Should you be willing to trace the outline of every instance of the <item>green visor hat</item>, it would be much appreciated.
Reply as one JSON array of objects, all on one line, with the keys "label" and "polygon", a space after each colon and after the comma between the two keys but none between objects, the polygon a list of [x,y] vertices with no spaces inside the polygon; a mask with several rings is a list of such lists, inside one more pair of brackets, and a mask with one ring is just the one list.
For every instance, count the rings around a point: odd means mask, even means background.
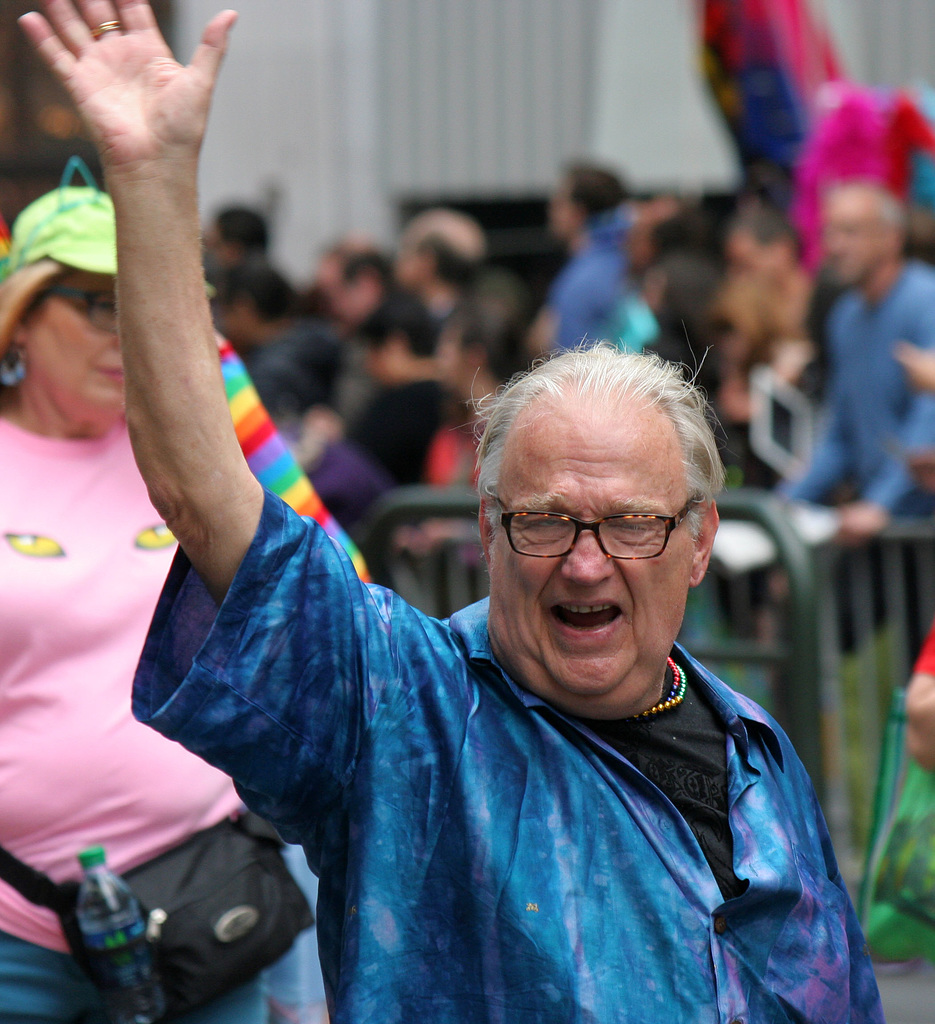
[{"label": "green visor hat", "polygon": [[[0,282],[22,269],[43,259],[52,259],[63,265],[80,270],[112,276],[116,274],[117,262],[114,209],[110,197],[98,188],[83,161],[73,156],[67,164],[59,187],[36,200],[23,210],[13,224],[9,252],[0,267]],[[87,183],[80,187],[69,183],[77,171]]]},{"label": "green visor hat", "polygon": [[[117,263],[114,208],[110,197],[96,186],[88,168],[80,158],[72,157],[66,166],[59,187],[34,201],[19,214],[12,227],[8,252],[0,264],[0,357],[5,352],[14,328],[39,293],[66,268],[111,276],[116,275]],[[87,184],[78,186],[69,184],[77,172]]]}]

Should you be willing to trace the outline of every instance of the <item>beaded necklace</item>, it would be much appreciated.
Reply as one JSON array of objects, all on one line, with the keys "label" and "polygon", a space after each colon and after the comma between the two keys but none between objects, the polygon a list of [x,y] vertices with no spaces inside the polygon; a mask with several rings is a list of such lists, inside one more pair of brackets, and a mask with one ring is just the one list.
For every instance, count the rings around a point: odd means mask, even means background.
[{"label": "beaded necklace", "polygon": [[622,721],[638,721],[654,717],[660,713],[678,706],[684,699],[687,686],[687,679],[685,674],[670,656],[667,660],[667,666],[671,669],[673,677],[673,684],[667,696],[662,699],[652,707],[636,715],[627,717]]}]

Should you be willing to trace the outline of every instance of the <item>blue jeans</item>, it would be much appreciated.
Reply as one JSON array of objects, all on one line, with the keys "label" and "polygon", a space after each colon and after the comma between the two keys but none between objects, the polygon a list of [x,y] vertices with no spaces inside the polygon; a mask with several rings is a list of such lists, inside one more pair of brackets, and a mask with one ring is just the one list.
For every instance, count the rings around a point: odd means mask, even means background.
[{"label": "blue jeans", "polygon": [[[98,992],[70,955],[50,950],[0,931],[0,1024],[108,1024]],[[266,1024],[266,1009],[261,980],[255,979],[202,1007],[176,1019],[176,1024]]]},{"label": "blue jeans", "polygon": [[[325,996],[319,961],[316,928],[312,927],[301,933],[290,950],[264,973],[269,999],[269,1024],[318,1024],[325,1016]],[[283,851],[286,862],[314,909],[317,901],[318,879],[309,868],[302,847],[288,844]]]}]

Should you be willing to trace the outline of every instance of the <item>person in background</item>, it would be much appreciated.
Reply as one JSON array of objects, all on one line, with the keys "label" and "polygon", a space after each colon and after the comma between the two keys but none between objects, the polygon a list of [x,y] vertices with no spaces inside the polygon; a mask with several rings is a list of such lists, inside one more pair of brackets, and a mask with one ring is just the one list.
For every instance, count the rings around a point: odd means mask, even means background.
[{"label": "person in background", "polygon": [[424,481],[435,486],[474,485],[476,481],[476,450],[479,439],[478,409],[483,400],[493,393],[516,373],[526,368],[519,324],[496,303],[472,299],[462,303],[452,314],[441,331],[436,352],[438,378],[445,389],[450,406],[446,420],[434,435],[425,462]]},{"label": "person in background", "polygon": [[206,275],[212,283],[217,274],[251,259],[266,259],[269,251],[269,230],[266,217],[256,209],[240,205],[231,205],[218,210],[205,230],[203,240]]},{"label": "person in background", "polygon": [[[923,642],[906,689],[906,714],[907,718],[906,741],[909,754],[927,770],[935,771],[935,622]],[[895,353],[912,386],[923,393],[935,394],[935,352],[923,350],[906,342],[897,344]],[[935,446],[931,449],[915,452],[909,462],[910,469],[921,487],[935,493]]]},{"label": "person in background", "polygon": [[664,255],[660,248],[658,230],[659,225],[678,217],[686,207],[685,201],[674,195],[662,193],[640,200],[630,201],[630,223],[625,239],[628,277],[638,287],[646,271]]},{"label": "person in background", "polygon": [[395,279],[399,287],[418,295],[440,327],[447,318],[475,283],[486,255],[487,247],[483,229],[475,219],[459,211],[446,208],[431,208],[418,214],[407,223],[400,237],[394,267]]},{"label": "person in background", "polygon": [[378,386],[375,394],[358,418],[349,425],[347,437],[368,452],[392,477],[397,484],[412,484],[421,481],[426,455],[432,439],[441,422],[443,399],[435,356],[437,326],[432,316],[416,296],[397,290],[391,294],[360,327],[359,335],[364,348],[364,367]]},{"label": "person in background", "polygon": [[531,357],[573,348],[584,342],[593,342],[603,337],[624,289],[626,277],[625,240],[627,217],[624,207],[627,192],[620,178],[609,169],[586,163],[573,163],[566,168],[549,202],[548,221],[550,232],[566,247],[570,258],[551,285],[545,304],[531,326],[527,343]]},{"label": "person in background", "polygon": [[360,335],[360,328],[384,302],[393,289],[393,262],[365,236],[347,235],[329,248],[321,258],[305,300],[320,311],[339,338],[339,365],[329,405],[316,404],[302,414],[298,434],[294,440],[295,454],[326,504],[345,529],[354,530],[377,498],[396,485],[393,475],[373,454],[347,436],[348,424],[358,422],[375,397],[379,385],[367,369],[367,348]]},{"label": "person in background", "polygon": [[[706,302],[696,295],[687,303],[677,301],[677,296],[688,296],[683,284],[691,279],[700,282],[711,275],[704,264],[712,262],[709,219],[696,202],[664,194],[629,203],[629,225],[625,236],[626,270],[625,287],[606,329],[606,337],[624,351],[641,351],[648,347],[665,351],[665,358],[685,362],[695,361],[685,349],[693,347],[696,353],[703,354],[704,348],[701,336],[692,329],[704,314]],[[718,264],[714,272],[721,273]]]},{"label": "person in background", "polygon": [[219,329],[242,358],[264,405],[282,430],[289,431],[309,408],[322,404],[333,404],[335,385],[340,366],[341,353],[339,337],[323,319],[298,316],[296,294],[289,281],[266,261],[250,259],[227,270],[218,277],[214,310]]},{"label": "person in background", "polygon": [[786,308],[779,294],[748,275],[731,275],[724,281],[713,298],[708,311],[712,349],[718,376],[716,387],[712,392],[712,403],[726,438],[725,457],[735,484],[770,489],[777,484],[780,474],[758,456],[751,443],[750,432],[760,398],[753,386],[752,376],[755,370],[766,369],[776,379],[790,385],[798,385],[814,357],[814,347],[804,334],[791,334]]},{"label": "person in background", "polygon": [[797,229],[782,211],[761,201],[750,201],[741,207],[727,223],[723,244],[727,275],[731,282],[741,281],[762,291],[764,301],[776,310],[778,336],[799,342],[799,356],[807,355],[806,363],[796,372],[792,362],[786,365],[781,377],[797,385],[804,395],[816,405],[821,399],[827,368],[827,318],[830,310],[843,291],[830,265],[822,265],[814,276],[807,271],[801,260],[801,245]]},{"label": "person in background", "polygon": [[[342,268],[331,291],[332,322],[342,342],[341,368],[336,386],[335,404],[338,415],[345,424],[354,421],[373,397],[376,385],[365,369],[365,348],[359,335],[360,326],[380,307],[394,289],[392,261],[386,254],[376,249],[360,252],[351,252],[344,260]],[[334,429],[344,429],[339,424]]]},{"label": "person in background", "polygon": [[394,288],[392,260],[385,254],[377,249],[360,252],[352,252],[345,257],[340,273],[332,288],[331,297],[334,322],[342,338],[353,337],[363,323],[381,304]]},{"label": "person in background", "polygon": [[[727,687],[675,643],[689,590],[705,576],[718,523],[715,499],[724,479],[701,395],[667,363],[602,347],[561,354],[516,381],[491,404],[479,455],[479,525],[490,578],[490,598],[443,621],[426,616],[385,590],[360,583],[333,542],[254,482],[229,431],[217,424],[223,399],[206,369],[212,338],[197,241],[197,156],[234,12],[214,16],[188,68],[174,62],[146,3],[124,1],[116,29],[95,40],[96,18],[116,13],[110,5],[76,11],[69,0],[53,0],[20,21],[35,46],[67,87],[94,134],[121,220],[120,317],[137,459],[183,548],[160,602],[134,684],[134,707],[141,718],[231,771],[246,799],[304,847],[320,877],[319,928],[328,1005],[337,1021],[424,1020],[434,1024],[563,1021],[843,1021],[882,1024],[883,1013],[870,959],[808,774],[781,728],[758,705]],[[206,448],[217,472],[202,472]]]},{"label": "person in background", "polygon": [[905,212],[899,201],[878,183],[852,182],[831,187],[823,203],[823,243],[826,261],[846,290],[833,307],[828,324],[830,344],[825,423],[806,471],[800,479],[782,486],[780,493],[794,500],[834,504],[840,517],[836,537],[841,544],[860,545],[875,537],[894,516],[925,516],[935,510],[935,496],[917,485],[906,461],[914,451],[935,448],[935,396],[915,393],[894,353],[898,342],[908,342],[923,350],[935,350],[935,269],[904,258]]},{"label": "person in background", "polygon": [[381,255],[381,251],[373,238],[365,233],[351,232],[335,240],[322,251],[312,271],[311,279],[300,291],[299,305],[302,313],[332,321],[336,318],[336,294],[341,287],[345,266],[349,258],[357,255],[372,254]]},{"label": "person in background", "polygon": [[741,208],[727,224],[724,240],[724,251],[728,277],[749,281],[768,294],[783,318],[778,328],[781,337],[807,337],[806,323],[812,295],[812,280],[801,261],[800,242],[794,226],[779,209],[756,203]]},{"label": "person in background", "polygon": [[677,248],[663,254],[646,270],[642,285],[642,294],[658,325],[658,334],[643,349],[681,366],[687,378],[694,380],[711,396],[717,391],[720,380],[716,354],[712,351],[712,337],[709,310],[722,280],[722,269],[718,260],[709,253],[692,249]]},{"label": "person in background", "polygon": [[[96,843],[105,846],[109,863],[119,874],[241,809],[241,801],[227,776],[133,720],[128,691],[155,603],[176,548],[175,539],[153,507],[134,462],[124,415],[124,376],[115,310],[116,249],[112,201],[95,187],[70,185],[70,167],[60,187],[29,205],[13,223],[12,246],[0,272],[0,446],[3,450],[4,482],[0,490],[0,843],[21,860],[60,881],[81,876],[76,853]],[[0,1022],[105,1023],[104,1011],[96,989],[73,960],[55,914],[32,904],[0,881]],[[183,1018],[185,1024],[261,1024],[266,1019],[261,981],[257,978]]]}]

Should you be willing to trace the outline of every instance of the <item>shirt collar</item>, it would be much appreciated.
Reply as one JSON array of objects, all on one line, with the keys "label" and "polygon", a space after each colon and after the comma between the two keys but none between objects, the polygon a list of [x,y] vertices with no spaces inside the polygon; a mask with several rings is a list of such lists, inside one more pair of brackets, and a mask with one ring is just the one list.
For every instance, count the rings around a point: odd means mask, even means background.
[{"label": "shirt collar", "polygon": [[676,644],[675,649],[679,661],[693,669],[695,676],[715,710],[723,720],[727,729],[734,738],[738,749],[744,758],[748,758],[750,740],[749,735],[751,729],[760,735],[780,770],[784,770],[784,760],[777,724],[771,716],[752,700],[732,689],[687,653],[680,645]]}]

